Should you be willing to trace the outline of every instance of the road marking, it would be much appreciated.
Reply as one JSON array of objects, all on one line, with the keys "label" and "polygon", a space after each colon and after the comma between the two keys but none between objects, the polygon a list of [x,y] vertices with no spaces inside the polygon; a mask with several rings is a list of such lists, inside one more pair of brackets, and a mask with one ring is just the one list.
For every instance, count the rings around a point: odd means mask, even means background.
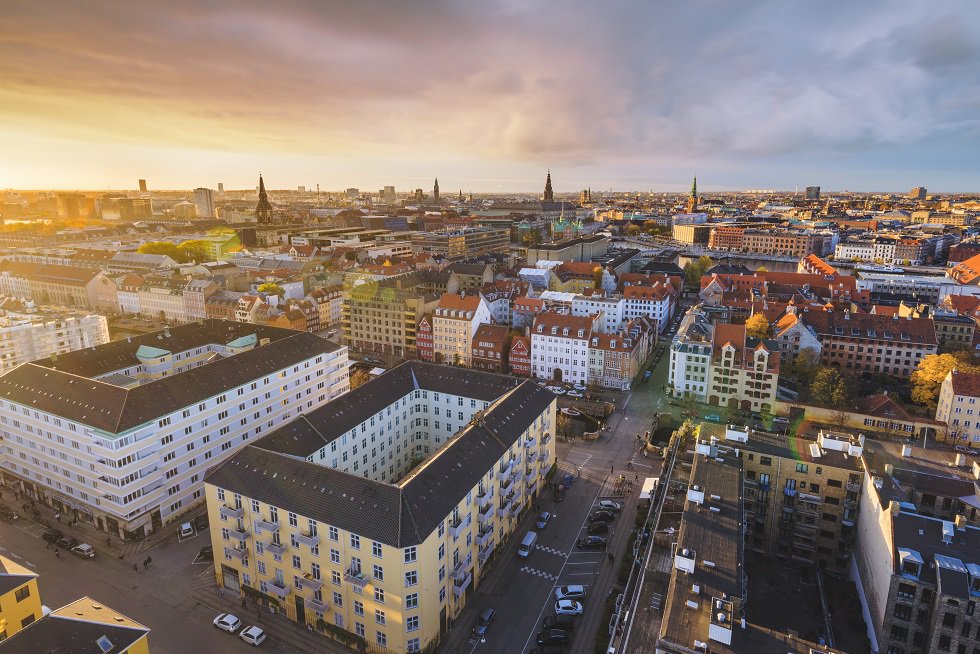
[{"label": "road marking", "polygon": [[557,580],[558,576],[533,568],[529,566],[520,567],[520,571],[532,575],[541,577],[546,578],[553,581]]},{"label": "road marking", "polygon": [[567,556],[565,552],[548,546],[543,546],[539,544],[535,545],[535,549],[542,550],[551,554],[557,555],[562,557]]},{"label": "road marking", "polygon": [[571,573],[569,573],[565,576],[569,577],[574,576],[592,576],[596,573],[593,570],[593,572]]},{"label": "road marking", "polygon": [[585,561],[587,562],[571,562],[567,564],[569,565],[592,565],[595,563],[590,561]]}]

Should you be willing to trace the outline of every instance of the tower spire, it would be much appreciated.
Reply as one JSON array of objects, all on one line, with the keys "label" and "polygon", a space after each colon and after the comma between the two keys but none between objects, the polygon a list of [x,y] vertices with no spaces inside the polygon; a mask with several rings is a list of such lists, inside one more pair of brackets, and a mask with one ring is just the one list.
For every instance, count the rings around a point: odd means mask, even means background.
[{"label": "tower spire", "polygon": [[550,175],[550,168],[547,174],[546,183],[543,196],[543,201],[548,202],[554,202],[554,197],[552,185],[552,181]]},{"label": "tower spire", "polygon": [[256,206],[256,216],[258,224],[268,224],[272,222],[273,214],[273,209],[268,199],[263,177],[260,172],[260,178],[258,198],[258,202]]},{"label": "tower spire", "polygon": [[435,202],[440,202],[440,192],[439,187],[438,178],[435,178],[433,190],[433,198]]},{"label": "tower spire", "polygon": [[687,213],[693,213],[697,212],[698,206],[697,177],[696,179],[696,175],[693,180],[690,196],[687,203]]}]

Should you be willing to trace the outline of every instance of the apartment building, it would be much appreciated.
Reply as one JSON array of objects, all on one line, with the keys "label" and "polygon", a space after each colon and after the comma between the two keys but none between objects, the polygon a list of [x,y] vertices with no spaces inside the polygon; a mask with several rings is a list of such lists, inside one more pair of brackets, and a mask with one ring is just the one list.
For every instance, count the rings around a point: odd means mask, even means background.
[{"label": "apartment building", "polygon": [[745,489],[745,548],[776,560],[815,565],[832,572],[847,573],[855,543],[857,516],[861,499],[864,467],[861,457],[863,448],[859,441],[844,434],[821,432],[815,442],[795,435],[780,436],[756,432],[749,434],[747,428],[706,424],[702,426],[701,439],[720,450],[738,449],[742,460]]},{"label": "apartment building", "polygon": [[56,652],[73,653],[149,654],[148,636],[150,629],[110,607],[87,596],[52,611],[45,607],[46,613],[28,626],[5,640],[0,638],[0,654],[32,654]]},{"label": "apartment building", "polygon": [[779,346],[775,341],[747,336],[745,324],[732,324],[716,323],[712,328],[711,360],[708,372],[707,402],[713,405],[748,410],[770,412],[775,409],[776,391],[780,368],[780,357]]},{"label": "apartment building", "polygon": [[427,276],[420,273],[411,273],[387,279],[375,280],[345,279],[342,324],[346,341],[356,350],[364,352],[376,352],[402,357],[416,357],[416,326],[421,315],[433,312],[440,298],[421,288]]},{"label": "apartment building", "polygon": [[210,319],[18,366],[0,377],[0,429],[5,447],[0,452],[0,470],[7,485],[16,487],[29,497],[123,539],[146,536],[202,500],[204,472],[259,434],[348,390],[346,349],[305,332]]},{"label": "apartment building", "polygon": [[534,266],[540,261],[566,261],[589,262],[597,258],[606,256],[610,238],[593,234],[592,236],[582,236],[527,248],[527,257],[528,266]]},{"label": "apartment building", "polygon": [[515,336],[512,340],[508,358],[511,373],[515,375],[526,377],[530,377],[532,372],[531,351],[531,341],[530,336]]},{"label": "apartment building", "polygon": [[743,247],[744,251],[753,253],[802,258],[810,254],[822,255],[824,236],[805,230],[775,229],[749,228],[743,232]]},{"label": "apartment building", "polygon": [[712,227],[709,239],[708,246],[711,249],[718,250],[741,251],[744,247],[744,233],[747,227],[741,226],[733,226],[719,225]]},{"label": "apartment building", "polygon": [[691,395],[706,402],[712,354],[712,327],[709,317],[695,306],[685,315],[671,344],[667,383],[675,397]]},{"label": "apartment building", "polygon": [[9,558],[0,554],[0,644],[43,617],[42,608],[37,581],[38,574]]},{"label": "apartment building", "polygon": [[510,328],[504,325],[480,324],[474,336],[471,348],[471,367],[477,370],[500,373],[508,373],[510,369],[508,361],[512,337]]},{"label": "apartment building", "polygon": [[33,299],[36,303],[81,308],[94,308],[96,304],[96,279],[99,274],[98,270],[73,266],[27,263],[12,261],[5,261],[0,266],[0,295],[29,299]]},{"label": "apartment building", "polygon": [[361,636],[372,646],[391,653],[420,652],[437,643],[480,585],[500,543],[516,529],[519,516],[532,504],[555,460],[554,430],[556,406],[555,395],[529,381],[412,361],[403,364],[250,444],[207,475],[206,492],[218,586],[278,606],[291,620],[317,628],[321,621]]},{"label": "apartment building", "polygon": [[597,326],[599,331],[604,334],[614,334],[624,326],[626,303],[622,296],[602,291],[586,291],[585,293],[573,295],[571,305],[571,315],[581,317],[598,316]]},{"label": "apartment building", "polygon": [[808,350],[819,360],[822,345],[816,334],[800,317],[799,311],[793,310],[787,312],[773,324],[773,340],[779,344],[783,362],[793,361],[801,352]]},{"label": "apartment building", "polygon": [[631,284],[623,287],[624,308],[623,315],[624,320],[630,321],[645,317],[656,321],[658,331],[662,333],[666,328],[676,308],[676,297],[675,290],[671,284],[664,282],[655,282],[651,285]]},{"label": "apartment building", "polygon": [[897,314],[891,317],[862,313],[819,311],[809,311],[802,314],[803,321],[812,329],[821,343],[821,365],[838,366],[843,371],[885,373],[905,378],[909,377],[923,357],[937,352],[938,346],[932,320],[928,318],[899,318]]},{"label": "apartment building", "polygon": [[435,361],[467,366],[471,364],[472,341],[480,325],[491,322],[490,310],[481,294],[467,295],[445,293],[432,313],[433,356]]},{"label": "apartment building", "polygon": [[533,324],[537,316],[546,310],[545,301],[538,297],[531,297],[523,296],[515,299],[512,309],[512,320],[511,325],[516,329],[530,328]]},{"label": "apartment building", "polygon": [[691,244],[708,245],[709,243],[712,227],[705,224],[682,224],[676,223],[672,225],[672,239],[677,242]]},{"label": "apartment building", "polygon": [[937,403],[935,418],[948,426],[949,432],[948,439],[966,444],[980,443],[980,374],[960,371],[953,369],[942,382]]},{"label": "apartment building", "polygon": [[309,295],[310,300],[316,303],[320,314],[320,328],[324,329],[340,325],[342,318],[342,313],[344,302],[344,294],[341,286],[337,285],[328,287],[314,289]]},{"label": "apartment building", "polygon": [[943,309],[932,309],[931,314],[939,347],[946,346],[950,349],[973,349],[976,331],[976,322],[970,317],[958,315],[956,312]]},{"label": "apartment building", "polygon": [[610,334],[594,332],[589,342],[588,355],[588,382],[597,384],[602,387],[620,390],[629,390],[633,381],[638,375],[646,353],[644,346],[646,335],[639,332],[638,328],[631,333]]},{"label": "apartment building", "polygon": [[533,376],[542,379],[553,379],[570,383],[587,384],[589,369],[589,345],[593,332],[598,332],[595,317],[578,317],[551,312],[545,312],[538,315],[531,330],[531,346],[532,372]]},{"label": "apartment building", "polygon": [[107,322],[104,316],[74,310],[44,307],[37,309],[32,301],[15,300],[11,298],[0,298],[0,373],[31,361],[103,344],[109,342]]},{"label": "apartment building", "polygon": [[462,227],[417,233],[412,235],[412,249],[415,254],[423,253],[452,260],[457,260],[477,257],[489,254],[507,254],[510,246],[510,230],[506,228],[480,227]]}]

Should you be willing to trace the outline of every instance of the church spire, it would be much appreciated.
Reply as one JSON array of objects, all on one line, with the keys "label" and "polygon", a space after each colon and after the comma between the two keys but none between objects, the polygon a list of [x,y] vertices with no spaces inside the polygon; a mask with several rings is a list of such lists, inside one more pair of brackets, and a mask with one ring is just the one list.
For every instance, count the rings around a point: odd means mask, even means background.
[{"label": "church spire", "polygon": [[552,181],[550,175],[550,168],[547,174],[546,183],[543,196],[543,201],[548,202],[554,202],[554,197],[552,185]]},{"label": "church spire", "polygon": [[272,223],[273,209],[268,199],[262,175],[260,173],[260,178],[258,198],[258,202],[256,206],[256,216],[258,224],[267,224]]},{"label": "church spire", "polygon": [[697,177],[696,179],[696,175],[693,180],[690,196],[687,203],[687,213],[696,213],[698,208]]},{"label": "church spire", "polygon": [[433,198],[435,202],[440,202],[440,193],[438,180],[439,179],[435,178],[433,190]]}]

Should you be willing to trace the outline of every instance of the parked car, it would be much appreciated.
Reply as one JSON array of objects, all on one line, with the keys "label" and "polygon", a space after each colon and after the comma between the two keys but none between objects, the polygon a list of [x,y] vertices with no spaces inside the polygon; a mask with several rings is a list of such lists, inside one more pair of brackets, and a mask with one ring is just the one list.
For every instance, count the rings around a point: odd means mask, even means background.
[{"label": "parked car", "polygon": [[55,544],[56,546],[69,551],[79,544],[79,541],[73,537],[69,536],[67,537],[63,537],[56,541]]},{"label": "parked car", "polygon": [[254,625],[247,627],[240,632],[239,637],[246,642],[256,647],[266,640],[267,634],[260,628]]},{"label": "parked car", "polygon": [[552,615],[546,617],[543,622],[543,628],[546,629],[557,628],[569,632],[573,631],[575,622],[575,616],[567,615]]},{"label": "parked car", "polygon": [[589,534],[594,534],[607,533],[609,529],[608,523],[604,522],[596,522],[588,524],[587,530]]},{"label": "parked car", "polygon": [[576,544],[579,549],[600,549],[604,547],[606,543],[605,539],[599,536],[586,536],[579,539]]},{"label": "parked car", "polygon": [[597,510],[592,513],[589,517],[589,522],[611,522],[615,520],[615,514],[609,511],[601,510]]},{"label": "parked car", "polygon": [[179,536],[182,539],[191,537],[195,535],[194,526],[189,522],[185,522],[180,525]]},{"label": "parked car", "polygon": [[958,445],[954,448],[957,452],[965,454],[974,455],[974,456],[978,454],[978,450],[968,446],[962,445]]},{"label": "parked car", "polygon": [[214,626],[230,633],[235,633],[241,625],[241,620],[232,614],[220,613],[213,621]]},{"label": "parked car", "polygon": [[196,517],[193,522],[195,529],[199,532],[204,532],[208,531],[209,525],[209,519],[206,513]]},{"label": "parked car", "polygon": [[[622,504],[618,502],[611,500],[602,500],[598,502],[597,507],[600,510],[615,512],[619,512],[622,508]],[[649,435],[649,432],[646,433]]]},{"label": "parked car", "polygon": [[721,417],[715,414],[709,414],[704,417],[704,420],[710,422],[717,423],[721,423]]},{"label": "parked car", "polygon": [[477,637],[481,638],[485,637],[486,633],[493,622],[496,614],[495,609],[488,607],[481,612],[472,630],[472,634]]},{"label": "parked car", "polygon": [[537,529],[544,529],[547,525],[550,520],[551,516],[549,512],[545,511],[540,514],[537,520],[536,525]]},{"label": "parked car", "polygon": [[586,597],[587,591],[585,586],[581,585],[567,585],[556,588],[554,593],[556,600],[569,599],[578,600],[582,600]]},{"label": "parked car", "polygon": [[63,532],[57,529],[53,528],[48,528],[42,535],[42,539],[49,543],[53,544],[64,538]]},{"label": "parked car", "polygon": [[81,558],[94,558],[96,553],[91,545],[82,543],[71,548],[71,553]]},{"label": "parked car", "polygon": [[583,392],[586,390],[586,386],[582,384],[575,384],[574,383],[573,388],[578,391]]},{"label": "parked car", "polygon": [[580,392],[576,390],[570,390],[566,392],[566,396],[568,397],[575,398],[582,398],[583,396],[584,395]]},{"label": "parked car", "polygon": [[566,645],[569,641],[569,634],[563,630],[557,629],[546,629],[538,633],[537,638],[537,643],[540,645]]},{"label": "parked car", "polygon": [[555,613],[558,615],[581,615],[583,611],[583,607],[581,603],[573,600],[558,600],[555,604]]}]

